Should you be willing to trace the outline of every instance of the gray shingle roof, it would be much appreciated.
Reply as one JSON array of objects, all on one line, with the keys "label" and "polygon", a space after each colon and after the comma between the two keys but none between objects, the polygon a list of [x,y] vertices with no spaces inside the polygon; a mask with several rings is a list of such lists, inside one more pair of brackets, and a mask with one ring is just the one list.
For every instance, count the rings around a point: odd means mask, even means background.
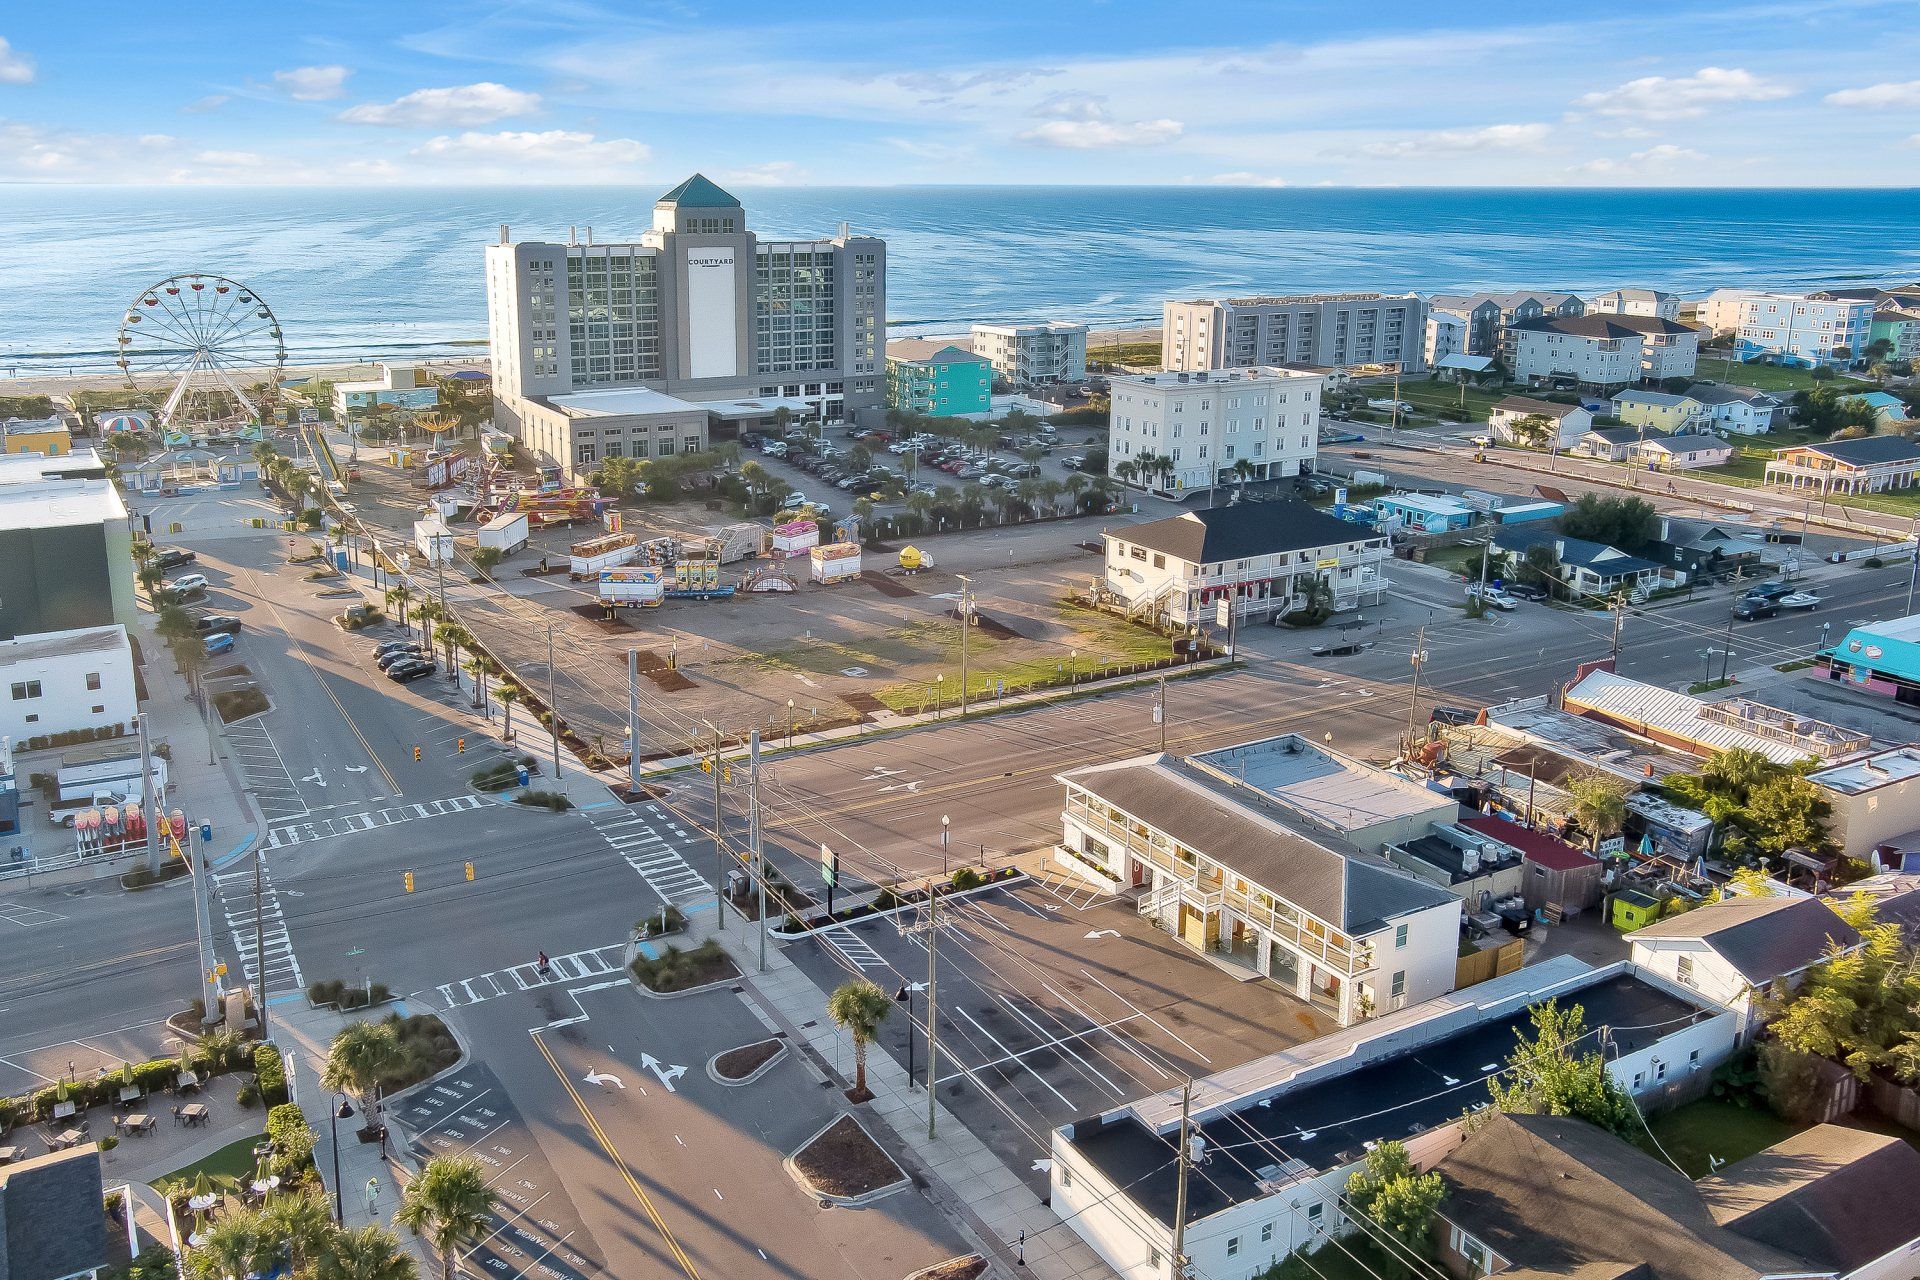
[{"label": "gray shingle roof", "polygon": [[1062,776],[1109,804],[1152,826],[1265,889],[1349,933],[1364,936],[1397,916],[1457,901],[1449,892],[1335,842],[1312,839],[1285,825],[1286,809],[1255,791],[1228,784],[1167,754],[1076,770]]},{"label": "gray shingle roof", "polygon": [[1717,1224],[1696,1186],[1673,1168],[1583,1121],[1560,1117],[1494,1114],[1438,1166],[1451,1190],[1439,1213],[1514,1265],[1504,1276],[1633,1277],[1648,1280],[1749,1280],[1760,1275],[1805,1273],[1803,1260]]},{"label": "gray shingle roof", "polygon": [[1363,527],[1321,512],[1302,502],[1286,500],[1219,507],[1107,531],[1109,536],[1199,564],[1220,562],[1350,543],[1384,541]]},{"label": "gray shingle roof", "polygon": [[1698,939],[1733,967],[1747,982],[1758,985],[1802,970],[1819,960],[1831,946],[1852,947],[1861,941],[1860,935],[1821,899],[1761,898],[1743,896],[1703,906],[1635,931],[1634,939]]},{"label": "gray shingle roof", "polygon": [[[1861,438],[1808,444],[1796,447],[1817,453],[1835,460],[1858,466],[1878,464],[1920,461],[1920,446],[1907,438],[1899,436],[1869,436]],[[1779,450],[1783,456],[1787,450]]]},{"label": "gray shingle roof", "polygon": [[0,1168],[0,1276],[7,1280],[55,1280],[107,1266],[109,1256],[102,1205],[103,1187],[99,1150],[90,1144]]},{"label": "gray shingle roof", "polygon": [[1848,1274],[1920,1238],[1920,1153],[1897,1137],[1823,1123],[1725,1168],[1696,1184],[1718,1223],[1764,1244],[1805,1257],[1822,1268]]},{"label": "gray shingle roof", "polygon": [[1651,440],[1663,437],[1666,433],[1651,427],[1614,427],[1610,428],[1597,428],[1586,432],[1583,438],[1591,436],[1612,444],[1632,443],[1644,439]]},{"label": "gray shingle roof", "polygon": [[1565,404],[1519,395],[1508,395],[1492,406],[1490,411],[1511,412],[1531,415],[1537,414],[1558,420],[1582,411],[1582,406]]},{"label": "gray shingle roof", "polygon": [[1598,339],[1613,339],[1659,335],[1698,333],[1693,327],[1662,318],[1624,315],[1613,313],[1592,313],[1575,317],[1548,317],[1518,322],[1508,327],[1518,330],[1541,332],[1552,332]]}]

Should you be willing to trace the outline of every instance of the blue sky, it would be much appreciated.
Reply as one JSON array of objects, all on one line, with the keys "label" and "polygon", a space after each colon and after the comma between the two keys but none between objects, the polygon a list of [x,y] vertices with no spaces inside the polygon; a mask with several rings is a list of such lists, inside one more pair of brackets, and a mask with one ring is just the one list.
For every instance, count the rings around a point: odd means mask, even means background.
[{"label": "blue sky", "polygon": [[0,181],[259,184],[668,183],[696,169],[733,184],[1100,183],[1279,185],[1913,186],[1920,167],[1920,9],[1910,0],[1801,0],[1797,3],[1673,0],[1580,6],[1476,0],[1463,4],[1209,1],[1204,7],[1128,0],[976,0],[966,4],[540,0],[303,0],[290,4],[95,0],[0,9]]}]

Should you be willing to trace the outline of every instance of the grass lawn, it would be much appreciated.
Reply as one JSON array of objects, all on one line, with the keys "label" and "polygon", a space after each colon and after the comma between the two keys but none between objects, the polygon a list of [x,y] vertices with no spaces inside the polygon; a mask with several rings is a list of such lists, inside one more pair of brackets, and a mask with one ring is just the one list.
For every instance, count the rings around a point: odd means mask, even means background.
[{"label": "grass lawn", "polygon": [[[1697,365],[1697,378],[1773,392],[1790,392],[1810,389],[1819,384],[1807,369],[1758,363],[1739,363],[1722,357],[1719,352],[1701,352]],[[1836,377],[1829,382],[1837,389],[1871,389],[1873,384],[1849,377]]]},{"label": "grass lawn", "polygon": [[254,1176],[257,1165],[253,1152],[254,1147],[266,1140],[263,1133],[237,1140],[197,1161],[180,1168],[165,1176],[183,1178],[190,1181],[203,1171],[214,1176],[223,1175],[242,1179]]},{"label": "grass lawn", "polygon": [[[1463,409],[1461,387],[1450,382],[1419,379],[1403,379],[1400,384],[1399,398],[1415,407],[1417,413],[1449,421],[1473,423],[1485,422],[1492,406],[1509,393],[1505,390],[1488,391],[1469,386],[1465,391],[1465,401]],[[1373,398],[1390,398],[1393,394],[1391,381],[1369,384],[1364,391]]]},{"label": "grass lawn", "polygon": [[[1697,1179],[1712,1172],[1714,1156],[1723,1164],[1745,1158],[1798,1132],[1801,1128],[1761,1108],[1744,1108],[1725,1100],[1706,1098],[1650,1119],[1649,1124],[1660,1145],[1689,1176]],[[1642,1134],[1640,1146],[1654,1156],[1659,1154]]]},{"label": "grass lawn", "polygon": [[1461,544],[1428,549],[1423,563],[1440,567],[1454,574],[1478,573],[1483,553],[1483,546],[1474,544]]},{"label": "grass lawn", "polygon": [[1161,362],[1162,346],[1160,342],[1133,342],[1129,343],[1090,343],[1087,352],[1087,361],[1134,366],[1150,365],[1156,366]]}]

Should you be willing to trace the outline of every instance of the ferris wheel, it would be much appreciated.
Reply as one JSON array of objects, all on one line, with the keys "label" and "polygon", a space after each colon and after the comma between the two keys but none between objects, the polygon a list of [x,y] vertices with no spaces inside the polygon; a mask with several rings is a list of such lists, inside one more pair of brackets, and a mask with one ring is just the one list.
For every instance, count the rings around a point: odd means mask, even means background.
[{"label": "ferris wheel", "polygon": [[131,387],[145,391],[164,390],[165,400],[156,407],[156,425],[164,428],[261,418],[277,397],[286,365],[282,327],[271,309],[253,289],[226,277],[199,273],[171,277],[141,291],[127,307],[117,333],[117,363]]}]

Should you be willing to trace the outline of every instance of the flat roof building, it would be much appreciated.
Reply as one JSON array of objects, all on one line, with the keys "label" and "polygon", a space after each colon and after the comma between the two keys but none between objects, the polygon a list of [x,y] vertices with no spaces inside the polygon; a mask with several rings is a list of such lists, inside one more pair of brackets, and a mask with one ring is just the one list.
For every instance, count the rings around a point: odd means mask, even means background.
[{"label": "flat roof building", "polygon": [[1166,302],[1163,306],[1162,365],[1168,372],[1213,370],[1250,365],[1280,365],[1296,362],[1345,370],[1359,366],[1397,367],[1409,373],[1426,370],[1426,303],[1417,295],[1358,292]]},{"label": "flat roof building", "polygon": [[1110,380],[1109,474],[1123,482],[1168,495],[1257,480],[1291,477],[1311,471],[1317,457],[1324,379],[1319,373],[1269,366],[1251,366],[1201,372],[1115,376]]},{"label": "flat roof building", "polygon": [[1086,380],[1088,326],[1076,323],[1053,321],[1023,324],[977,324],[970,327],[973,352],[989,361],[993,374],[1016,387],[1041,387]]},{"label": "flat roof building", "polygon": [[42,478],[0,485],[0,639],[132,622],[135,612],[131,534],[126,507],[111,480]]},{"label": "flat roof building", "polygon": [[1617,675],[1608,670],[1593,670],[1566,689],[1563,699],[1565,710],[1609,723],[1662,744],[1702,757],[1734,747],[1751,749],[1782,765],[1806,760],[1835,761],[1867,750],[1873,744],[1869,735],[1740,698],[1712,702]]},{"label": "flat roof building", "polygon": [[1920,746],[1905,745],[1863,756],[1807,775],[1824,792],[1830,806],[1829,827],[1831,839],[1844,856],[1866,863],[1883,843],[1920,829]]}]

